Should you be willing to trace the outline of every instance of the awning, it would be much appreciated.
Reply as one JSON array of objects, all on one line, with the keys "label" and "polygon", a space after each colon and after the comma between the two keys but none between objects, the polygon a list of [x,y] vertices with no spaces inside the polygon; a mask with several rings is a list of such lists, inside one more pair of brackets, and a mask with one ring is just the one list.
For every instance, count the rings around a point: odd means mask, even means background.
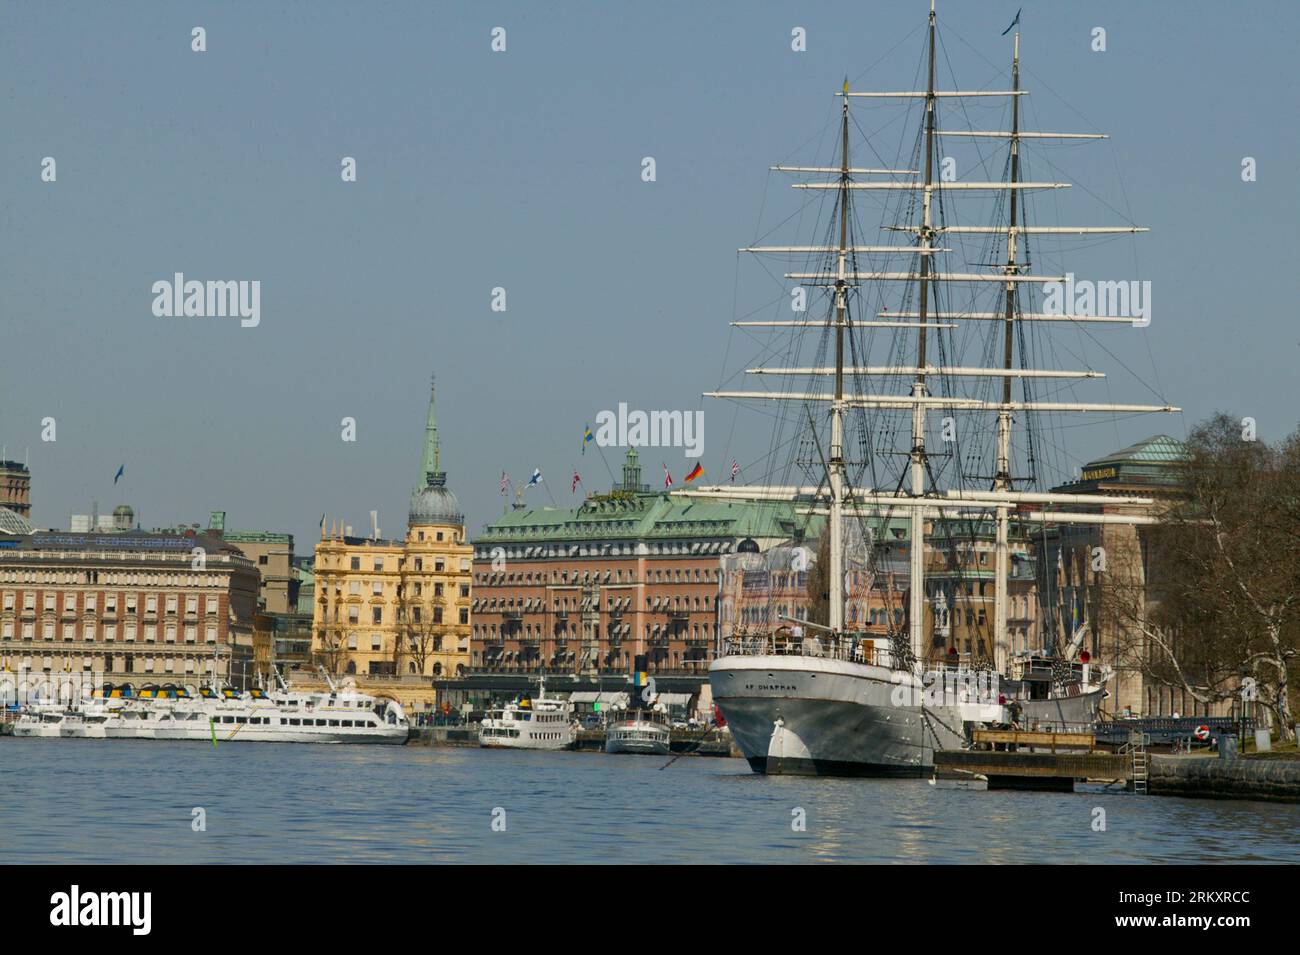
[{"label": "awning", "polygon": [[682,693],[659,693],[657,697],[657,702],[667,706],[688,706],[692,698],[692,694]]}]

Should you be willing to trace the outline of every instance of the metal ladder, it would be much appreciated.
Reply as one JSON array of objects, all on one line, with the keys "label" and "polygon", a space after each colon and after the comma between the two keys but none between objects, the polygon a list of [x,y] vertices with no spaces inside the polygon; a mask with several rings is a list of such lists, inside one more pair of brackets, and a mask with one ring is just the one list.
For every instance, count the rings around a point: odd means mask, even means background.
[{"label": "metal ladder", "polygon": [[1148,734],[1132,731],[1129,735],[1129,742],[1124,745],[1121,751],[1131,755],[1131,764],[1130,789],[1134,794],[1147,794],[1149,777],[1150,757],[1148,750],[1150,739]]}]

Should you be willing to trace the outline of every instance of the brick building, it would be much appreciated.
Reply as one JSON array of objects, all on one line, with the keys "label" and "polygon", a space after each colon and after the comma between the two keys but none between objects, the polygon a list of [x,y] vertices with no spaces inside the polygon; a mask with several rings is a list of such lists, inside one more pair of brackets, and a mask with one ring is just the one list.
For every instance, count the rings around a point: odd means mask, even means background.
[{"label": "brick building", "polygon": [[651,673],[705,676],[719,635],[717,610],[722,559],[748,539],[761,549],[803,538],[809,518],[797,515],[790,504],[692,500],[654,491],[642,484],[637,451],[628,451],[621,484],[607,494],[590,495],[578,508],[518,507],[487,526],[474,542],[473,625],[470,646],[470,669],[476,673],[627,674],[636,656],[645,654]]}]

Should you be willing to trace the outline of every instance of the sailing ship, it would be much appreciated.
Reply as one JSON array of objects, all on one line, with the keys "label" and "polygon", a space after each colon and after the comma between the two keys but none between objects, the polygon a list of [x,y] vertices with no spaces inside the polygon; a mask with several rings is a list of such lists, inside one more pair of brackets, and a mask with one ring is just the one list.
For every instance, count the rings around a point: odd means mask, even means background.
[{"label": "sailing ship", "polygon": [[[793,188],[830,191],[836,200],[823,245],[749,246],[742,253],[806,258],[816,268],[784,273],[788,281],[826,294],[829,308],[823,320],[732,322],[749,330],[821,335],[821,354],[833,353],[833,365],[748,368],[750,374],[779,376],[787,381],[773,391],[718,390],[705,397],[782,403],[801,409],[810,433],[820,436],[812,408],[829,411],[829,446],[815,438],[820,484],[699,488],[677,492],[688,496],[796,501],[802,513],[827,519],[829,625],[800,621],[772,634],[727,634],[709,671],[712,693],[738,745],[756,772],[917,777],[932,767],[934,751],[968,745],[971,729],[995,724],[1087,725],[1095,720],[1109,673],[1089,660],[1069,634],[1047,634],[1051,646],[1034,658],[1013,658],[1007,629],[1012,542],[1058,524],[1151,523],[1142,513],[1098,513],[1100,505],[1150,506],[1149,498],[1046,492],[1037,470],[1038,423],[1066,413],[1177,413],[1176,406],[1045,400],[1100,372],[1033,367],[1043,350],[1032,345],[1056,323],[1130,325],[1134,320],[1073,307],[1035,312],[1022,290],[1068,279],[1034,272],[1030,253],[1039,242],[1148,231],[1134,225],[1039,226],[1027,201],[1035,192],[1066,188],[1069,183],[1025,180],[1021,167],[1026,143],[1104,139],[1104,133],[1049,133],[1021,127],[1020,32],[1014,35],[1010,90],[936,89],[936,15],[931,0],[924,59],[924,90],[841,92],[837,165],[771,167],[804,178]],[[886,635],[845,625],[846,528],[864,543],[858,564],[871,572],[880,555],[881,529],[906,526],[906,610],[888,614]],[[927,555],[927,538],[936,538],[937,556],[951,565],[974,559],[980,539],[992,542],[994,609],[986,652],[967,652],[964,663],[941,622],[970,591],[940,588]],[[923,105],[909,169],[863,168],[850,158],[850,103],[890,101]],[[941,140],[994,140],[1006,146],[1005,175],[998,181],[963,181],[935,173]],[[1006,98],[1010,129],[951,129],[940,125],[939,106],[975,98]],[[860,189],[898,200],[882,230],[895,244],[861,245],[852,203]],[[995,221],[970,225],[959,197],[991,197]],[[856,426],[865,458],[850,468],[845,431]],[[947,267],[951,261],[976,262],[981,271]],[[965,429],[988,436],[960,445]],[[927,638],[927,602],[935,621]],[[889,363],[869,363],[883,351]],[[788,382],[809,381],[806,391]],[[901,309],[892,295],[902,288]]]}]

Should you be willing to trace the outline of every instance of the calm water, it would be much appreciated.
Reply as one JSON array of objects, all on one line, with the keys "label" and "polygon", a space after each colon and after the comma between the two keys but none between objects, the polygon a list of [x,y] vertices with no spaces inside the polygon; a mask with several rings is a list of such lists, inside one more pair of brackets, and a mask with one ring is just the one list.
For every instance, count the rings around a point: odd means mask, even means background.
[{"label": "calm water", "polygon": [[[935,789],[922,781],[878,781],[760,777],[738,759],[681,758],[662,771],[665,759],[588,753],[524,753],[445,748],[234,744],[4,739],[0,748],[0,863],[45,862],[217,863],[438,862],[1055,862],[1300,862],[1300,806],[1131,796],[1120,793],[1036,794]],[[206,808],[207,831],[191,831],[192,807]],[[807,831],[791,831],[792,808],[806,810]],[[1105,808],[1107,831],[1092,831],[1093,807]],[[492,831],[492,813],[504,808],[506,831]]]}]

